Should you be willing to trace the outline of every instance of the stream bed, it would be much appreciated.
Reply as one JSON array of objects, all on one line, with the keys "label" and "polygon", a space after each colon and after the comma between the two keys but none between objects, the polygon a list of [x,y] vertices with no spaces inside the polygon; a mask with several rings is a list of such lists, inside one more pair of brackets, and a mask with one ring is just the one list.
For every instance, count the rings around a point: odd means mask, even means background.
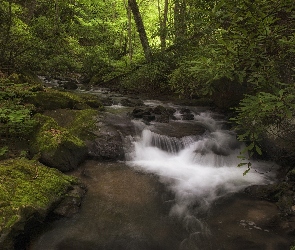
[{"label": "stream bed", "polygon": [[240,161],[237,157],[244,146],[236,140],[236,135],[230,130],[222,116],[202,107],[189,107],[190,119],[184,119],[181,110],[189,108],[155,101],[146,101],[144,105],[154,108],[160,105],[174,109],[173,119],[166,123],[153,121],[144,123],[141,119],[133,119],[125,114],[132,111],[117,104],[107,110],[109,121],[119,130],[124,142],[124,147],[126,156],[124,161],[108,162],[89,160],[71,174],[79,177],[89,190],[83,200],[80,212],[72,218],[64,218],[50,223],[30,243],[29,250],[182,250],[236,250],[264,249],[269,250],[288,250],[292,240],[284,229],[284,223],[279,216],[279,211],[273,203],[249,197],[243,190],[252,185],[263,185],[276,182],[276,165],[269,162],[252,162],[254,169],[245,175],[246,167],[237,167]]}]

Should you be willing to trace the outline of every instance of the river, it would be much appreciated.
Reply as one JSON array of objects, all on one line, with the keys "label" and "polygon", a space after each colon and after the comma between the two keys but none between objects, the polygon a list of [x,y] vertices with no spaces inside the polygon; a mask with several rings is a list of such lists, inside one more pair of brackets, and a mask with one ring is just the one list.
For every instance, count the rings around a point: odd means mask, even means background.
[{"label": "river", "polygon": [[[169,123],[155,122],[144,122],[140,119],[131,119],[127,122],[134,127],[132,134],[128,134],[122,125],[121,133],[125,144],[126,161],[106,162],[89,160],[71,174],[80,178],[88,186],[88,191],[83,201],[80,212],[72,218],[64,218],[47,224],[40,233],[35,236],[30,245],[30,250],[91,250],[207,250],[256,249],[277,250],[289,249],[291,238],[283,231],[277,207],[273,203],[248,197],[242,190],[252,185],[266,185],[276,181],[276,170],[278,166],[270,162],[252,161],[253,168],[244,176],[247,167],[237,167],[240,161],[237,157],[245,145],[236,141],[236,135],[229,128],[223,116],[203,107],[185,107],[147,99],[144,105],[154,108],[160,105],[175,110],[174,117]],[[113,122],[118,121],[117,128],[121,128],[122,114],[125,119],[132,109],[117,104],[107,108]],[[181,110],[188,109],[193,116],[189,120],[184,120]],[[204,133],[196,132],[196,128],[204,128]]]}]

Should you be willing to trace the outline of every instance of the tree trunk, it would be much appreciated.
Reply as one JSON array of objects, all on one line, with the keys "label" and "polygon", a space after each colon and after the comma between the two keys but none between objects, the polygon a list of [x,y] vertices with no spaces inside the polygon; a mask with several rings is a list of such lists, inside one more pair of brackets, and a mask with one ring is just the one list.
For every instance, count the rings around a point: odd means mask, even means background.
[{"label": "tree trunk", "polygon": [[175,39],[175,43],[177,43],[179,44],[185,39],[187,31],[186,22],[186,0],[175,0],[174,13],[174,21]]},{"label": "tree trunk", "polygon": [[151,50],[146,33],[144,26],[139,10],[136,0],[128,0],[128,4],[133,14],[134,19],[136,24],[137,29],[140,39],[144,52],[145,58],[148,63],[152,62],[152,54]]},{"label": "tree trunk", "polygon": [[166,48],[166,44],[167,30],[167,20],[168,14],[169,0],[165,0],[163,14],[163,16],[162,16],[160,4],[160,0],[158,0],[158,9],[159,15],[160,33],[159,31],[161,45],[161,49],[163,52]]},{"label": "tree trunk", "polygon": [[[2,36],[3,36],[1,40],[2,44],[0,51],[0,65],[4,66],[5,65],[6,66],[11,64],[11,62],[8,55],[10,55],[9,46],[12,34],[11,30],[13,23],[12,5],[12,1],[8,1],[8,6],[6,24],[2,26],[4,27]],[[9,65],[8,68],[10,67]]]},{"label": "tree trunk", "polygon": [[59,27],[60,23],[59,25],[60,20],[59,13],[59,7],[58,0],[55,0],[54,9],[55,7],[55,33],[58,34],[59,34]]},{"label": "tree trunk", "polygon": [[124,4],[127,12],[128,24],[127,22],[128,28],[128,49],[129,59],[131,63],[132,61],[133,56],[133,52],[132,35],[132,14],[131,9],[126,0],[124,0]]}]

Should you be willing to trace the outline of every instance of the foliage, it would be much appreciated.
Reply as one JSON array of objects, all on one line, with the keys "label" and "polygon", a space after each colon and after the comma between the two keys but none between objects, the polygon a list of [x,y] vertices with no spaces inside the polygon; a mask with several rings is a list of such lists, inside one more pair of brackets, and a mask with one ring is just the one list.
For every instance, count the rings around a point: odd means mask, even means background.
[{"label": "foliage", "polygon": [[[60,75],[79,72],[94,80],[90,84],[108,82],[126,75],[121,85],[128,90],[151,92],[173,91],[187,98],[209,96],[227,98],[219,91],[226,88],[225,82],[229,82],[246,95],[236,110],[238,115],[234,119],[238,130],[248,134],[245,139],[250,143],[257,140],[264,126],[280,124],[285,118],[280,116],[291,107],[294,87],[295,48],[295,8],[293,0],[238,0],[234,1],[228,0],[215,1],[211,0],[189,0],[169,1],[169,6],[165,9],[167,2],[163,0],[137,1],[149,42],[153,47],[154,63],[145,64],[143,52],[134,22],[131,18],[127,0],[98,1],[84,0],[46,1],[42,0],[28,1],[6,1],[0,5],[0,71],[7,72],[14,70],[23,70],[27,68],[47,74]],[[0,89],[0,99],[6,101],[8,106],[1,105],[1,114],[2,124],[21,124],[20,120],[28,122],[30,107],[10,109],[10,105],[22,105],[20,101],[31,91],[22,84],[23,91],[17,91],[19,81],[14,77],[10,92]],[[255,126],[248,121],[255,118]],[[285,109],[281,106],[282,102],[287,105]],[[257,145],[255,141],[253,150]]]},{"label": "foliage", "polygon": [[[0,132],[1,136],[8,137],[28,138],[33,131],[36,125],[36,121],[32,118],[32,114],[34,110],[34,105],[26,105],[22,103],[23,98],[32,96],[35,93],[31,90],[35,90],[35,86],[28,84],[21,84],[15,83],[10,80],[6,79],[2,79],[0,83],[0,102],[1,100],[0,109]],[[15,78],[19,78],[16,75]]]},{"label": "foliage", "polygon": [[[239,107],[236,108],[237,116],[231,119],[235,124],[235,128],[239,134],[238,139],[247,143],[247,147],[241,153],[240,159],[245,160],[252,157],[254,153],[262,154],[260,143],[261,137],[267,133],[277,136],[275,131],[282,130],[281,126],[283,126],[286,121],[292,122],[295,111],[295,90],[293,86],[287,87],[281,89],[275,94],[263,92],[259,92],[255,95],[247,95],[240,103]],[[250,163],[242,162],[239,166],[248,164],[248,168]]]},{"label": "foliage", "polygon": [[166,83],[169,71],[169,66],[166,62],[162,61],[156,61],[149,64],[144,64],[138,69],[127,76],[123,81],[122,86],[130,90],[142,92],[146,93],[150,92],[154,93],[156,91],[167,91],[168,87]]}]

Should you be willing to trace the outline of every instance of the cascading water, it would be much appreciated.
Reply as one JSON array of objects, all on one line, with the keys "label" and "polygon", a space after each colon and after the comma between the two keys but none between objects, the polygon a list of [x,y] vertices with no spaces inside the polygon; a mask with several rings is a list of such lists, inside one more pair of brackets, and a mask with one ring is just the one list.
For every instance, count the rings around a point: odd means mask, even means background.
[{"label": "cascading water", "polygon": [[[195,249],[214,249],[210,242],[211,233],[206,223],[200,219],[201,215],[207,212],[213,202],[219,198],[239,191],[251,185],[256,184],[262,185],[273,182],[274,177],[274,173],[266,175],[251,171],[245,175],[242,174],[248,169],[245,167],[236,167],[240,162],[238,156],[243,149],[244,145],[236,140],[236,134],[224,128],[224,121],[214,119],[211,112],[202,112],[198,115],[194,114],[194,121],[189,122],[206,128],[206,132],[201,136],[193,135],[179,138],[162,135],[151,131],[148,126],[143,129],[140,136],[133,142],[134,150],[129,157],[128,165],[136,169],[159,176],[159,180],[167,186],[174,193],[175,197],[174,204],[171,209],[170,215],[180,217],[189,234],[189,235],[180,245],[179,249],[184,250]],[[265,162],[253,162],[253,168],[258,169],[263,173],[272,166]],[[179,120],[183,124],[185,121]]]},{"label": "cascading water", "polygon": [[[243,145],[237,141],[234,133],[222,128],[222,121],[217,121],[213,119],[210,112],[205,112],[195,116],[195,123],[203,125],[207,130],[203,136],[187,136],[180,139],[157,134],[146,128],[142,131],[140,138],[134,142],[134,151],[128,164],[133,167],[149,173],[153,173],[159,176],[161,181],[166,184],[175,194],[175,204],[172,209],[171,214],[187,215],[190,206],[197,204],[198,210],[206,210],[212,202],[218,198],[230,193],[239,191],[250,185],[257,184],[266,184],[271,182],[273,176],[251,171],[244,176],[243,173],[248,168],[244,167],[237,168],[239,161],[238,156],[242,149]],[[268,163],[254,162],[253,168],[258,169],[262,172],[270,166]]]}]

